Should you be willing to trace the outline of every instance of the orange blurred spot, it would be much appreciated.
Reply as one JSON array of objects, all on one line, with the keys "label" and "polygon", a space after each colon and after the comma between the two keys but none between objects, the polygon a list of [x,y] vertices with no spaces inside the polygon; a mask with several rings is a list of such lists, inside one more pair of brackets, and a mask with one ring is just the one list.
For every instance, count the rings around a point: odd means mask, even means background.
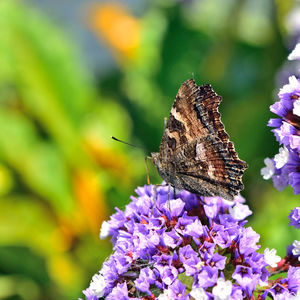
[{"label": "orange blurred spot", "polygon": [[137,52],[140,41],[140,23],[138,19],[130,15],[128,11],[124,6],[119,3],[108,3],[100,5],[95,5],[92,9],[90,25],[97,35],[105,39],[106,41],[112,48],[116,52],[117,56],[120,54],[126,58],[133,59],[137,56]]},{"label": "orange blurred spot", "polygon": [[100,226],[103,220],[107,218],[107,208],[102,194],[100,185],[99,180],[97,176],[93,171],[89,170],[79,170],[74,175],[74,192],[80,208],[76,219],[85,216],[90,227],[93,233],[97,235],[99,234]]}]

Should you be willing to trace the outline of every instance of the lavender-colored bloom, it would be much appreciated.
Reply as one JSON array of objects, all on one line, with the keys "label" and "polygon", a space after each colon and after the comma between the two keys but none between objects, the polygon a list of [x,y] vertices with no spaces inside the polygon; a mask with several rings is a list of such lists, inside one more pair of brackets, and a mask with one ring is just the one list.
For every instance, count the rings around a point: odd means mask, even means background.
[{"label": "lavender-colored bloom", "polygon": [[297,229],[299,229],[300,227],[300,207],[297,207],[295,208],[291,211],[289,215],[290,223],[289,225],[293,226]]},{"label": "lavender-colored bloom", "polygon": [[276,139],[279,143],[284,145],[286,147],[290,147],[291,141],[291,139],[297,132],[296,128],[287,122],[285,121],[283,121],[281,126],[278,128],[271,130],[274,134],[276,138]]},{"label": "lavender-colored bloom", "polygon": [[231,299],[234,300],[240,300],[244,299],[243,292],[243,290],[239,287],[235,285],[233,285],[232,288]]},{"label": "lavender-colored bloom", "polygon": [[231,243],[232,242],[229,234],[223,225],[214,224],[210,233],[210,235],[215,244],[216,244],[222,248],[224,248],[228,247]]},{"label": "lavender-colored bloom", "polygon": [[274,299],[288,299],[292,298],[292,296],[297,294],[300,290],[300,267],[296,267],[290,266],[288,271],[287,274],[286,278],[282,279],[279,278],[276,282],[270,289],[266,290],[264,294],[263,295],[265,298],[268,294],[272,295]]},{"label": "lavender-colored bloom", "polygon": [[299,194],[300,192],[300,173],[298,172],[291,172],[289,175],[289,182],[293,189],[295,194]]},{"label": "lavender-colored bloom", "polygon": [[182,263],[184,263],[189,260],[195,258],[193,257],[198,257],[198,253],[195,251],[193,249],[190,244],[179,249],[179,258]]},{"label": "lavender-colored bloom", "polygon": [[135,281],[135,287],[141,291],[141,292],[145,292],[149,294],[149,295],[153,294],[150,292],[150,285],[155,283],[156,279],[157,279],[154,272],[148,267],[147,267],[143,269],[142,269],[140,273],[138,278]]},{"label": "lavender-colored bloom", "polygon": [[239,241],[240,250],[240,254],[241,253],[245,255],[249,254],[257,250],[259,247],[257,244],[259,240],[260,236],[250,227],[244,229]]},{"label": "lavender-colored bloom", "polygon": [[277,300],[281,300],[288,299],[290,294],[287,288],[281,284],[280,283],[276,283],[272,288],[267,291],[266,290],[265,297],[267,294],[271,294],[273,299]]},{"label": "lavender-colored bloom", "polygon": [[277,190],[282,191],[283,191],[285,187],[286,188],[289,182],[288,177],[283,173],[279,175],[274,175],[272,178],[272,179],[274,186]]},{"label": "lavender-colored bloom", "polygon": [[[281,88],[279,93],[278,95],[281,101],[280,103],[284,106],[285,106],[288,111],[290,111],[291,110],[293,106],[293,102],[289,100],[296,100],[299,98],[300,94],[300,81],[294,76],[290,76],[289,79],[289,83],[285,85]],[[276,111],[275,113],[276,113],[279,115]],[[275,111],[270,110],[273,112]]]},{"label": "lavender-colored bloom", "polygon": [[218,271],[216,268],[208,267],[204,267],[200,273],[197,278],[197,286],[200,287],[205,288],[209,287],[214,286],[217,281],[218,277]]},{"label": "lavender-colored bloom", "polygon": [[286,101],[282,103],[283,102],[279,101],[277,102],[276,102],[272,105],[270,107],[270,111],[274,113],[275,114],[276,114],[281,117],[285,117],[287,114],[289,110],[288,106],[287,108],[286,105],[287,104],[289,103],[287,102]]},{"label": "lavender-colored bloom", "polygon": [[193,223],[187,225],[186,227],[185,234],[189,236],[196,237],[194,238],[199,238],[203,233],[203,228],[201,223],[199,219],[195,219],[193,222]]},{"label": "lavender-colored bloom", "polygon": [[[262,288],[268,283],[269,274],[266,268],[268,261],[263,254],[257,253],[259,236],[251,227],[245,228],[246,220],[243,219],[251,213],[247,205],[241,204],[246,201],[240,196],[235,197],[233,202],[224,201],[218,197],[201,197],[185,191],[177,191],[175,200],[173,193],[168,194],[168,186],[157,187],[155,194],[153,185],[137,189],[138,197],[131,197],[132,202],[127,205],[124,212],[119,210],[104,224],[103,235],[111,235],[114,248],[112,254],[103,264],[102,268],[97,276],[98,280],[93,280],[89,288],[83,292],[88,300],[95,300],[101,297],[108,299],[154,299],[155,295],[159,295],[157,299],[190,299],[192,294],[185,291],[192,291],[202,299],[241,299],[246,296],[250,298],[257,284]],[[296,285],[291,280],[291,294]],[[287,162],[284,167],[294,167]],[[233,270],[232,276],[228,270]],[[231,291],[229,295],[229,281]]]},{"label": "lavender-colored bloom", "polygon": [[163,241],[165,246],[173,248],[173,249],[180,245],[182,243],[182,239],[179,233],[177,233],[175,229],[172,229],[172,230],[168,232],[164,232],[162,236],[163,237]]},{"label": "lavender-colored bloom", "polygon": [[117,284],[117,285],[112,291],[105,299],[108,300],[116,300],[114,299],[123,300],[128,300],[131,298],[128,295],[128,291],[126,283],[125,282],[121,284]]},{"label": "lavender-colored bloom", "polygon": [[[293,76],[289,76],[289,83],[284,85],[280,90],[278,96],[280,100],[270,106],[270,110],[281,118],[270,119],[267,126],[274,127],[272,131],[275,135],[276,139],[279,143],[284,145],[284,147],[280,149],[279,154],[275,155],[274,160],[267,158],[265,161],[266,167],[261,170],[261,173],[264,179],[268,179],[272,178],[274,186],[281,191],[288,185],[291,185],[295,194],[300,194],[300,134],[299,130],[300,122],[300,80]],[[299,43],[289,57],[291,59],[296,59],[299,51]]]},{"label": "lavender-colored bloom", "polygon": [[235,271],[232,276],[232,278],[234,278],[240,286],[244,288],[246,287],[254,281],[255,281],[255,286],[258,281],[258,276],[254,277],[252,272],[252,268],[250,267],[245,266],[241,265],[238,265],[235,270]]},{"label": "lavender-colored bloom", "polygon": [[94,295],[94,294],[89,287],[88,289],[84,290],[83,292],[84,296],[85,294],[86,300],[98,300],[98,296]]},{"label": "lavender-colored bloom", "polygon": [[290,266],[289,270],[288,270],[286,279],[288,283],[288,287],[289,291],[296,293],[300,290],[300,267],[294,267]]},{"label": "lavender-colored bloom", "polygon": [[207,261],[207,262],[211,267],[215,267],[220,270],[223,270],[225,267],[226,259],[227,258],[217,253],[214,253]]},{"label": "lavender-colored bloom", "polygon": [[185,292],[186,286],[179,281],[180,280],[175,280],[172,285],[170,285],[168,289],[169,289],[169,295],[170,299],[186,300],[190,298],[187,296],[185,296]]},{"label": "lavender-colored bloom", "polygon": [[209,243],[211,242],[204,241],[204,243],[200,245],[199,251],[202,257],[208,257],[212,256],[215,250],[215,244],[213,243]]},{"label": "lavender-colored bloom", "polygon": [[157,266],[157,268],[159,271],[160,277],[163,282],[167,285],[171,285],[178,276],[178,271],[175,267],[171,266],[165,266],[161,267]]},{"label": "lavender-colored bloom", "polygon": [[271,118],[268,122],[267,126],[277,128],[279,128],[283,123],[282,119],[278,118]]},{"label": "lavender-colored bloom", "polygon": [[291,244],[287,246],[287,256],[290,260],[295,261],[299,261],[300,263],[300,241],[296,240],[294,240]]}]

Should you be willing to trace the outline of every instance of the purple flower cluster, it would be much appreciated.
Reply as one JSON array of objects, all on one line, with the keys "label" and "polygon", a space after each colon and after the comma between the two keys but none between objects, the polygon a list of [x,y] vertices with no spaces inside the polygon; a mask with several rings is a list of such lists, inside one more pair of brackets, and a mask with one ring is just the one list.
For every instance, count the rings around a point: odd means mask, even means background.
[{"label": "purple flower cluster", "polygon": [[257,297],[264,299],[269,295],[275,295],[275,299],[283,299],[284,295],[296,296],[300,286],[300,267],[291,267],[286,278],[273,281],[269,280],[270,273],[280,260],[275,251],[266,249],[263,255],[256,251],[261,247],[257,244],[260,237],[251,227],[244,227],[247,221],[243,220],[252,213],[241,196],[235,197],[234,202],[229,202],[217,197],[203,197],[192,194],[186,191],[180,191],[175,194],[166,186],[155,187],[150,185],[136,190],[138,196],[131,198],[132,202],[126,206],[125,212],[118,210],[108,221],[103,223],[100,236],[104,238],[111,235],[114,248],[114,252],[104,263],[98,274],[94,275],[89,288],[84,291],[87,300],[96,300],[102,297],[109,300],[116,299],[156,299],[160,300],[177,299],[185,300],[190,299],[253,299]]},{"label": "purple flower cluster", "polygon": [[294,208],[290,213],[289,216],[290,222],[290,226],[294,226],[296,229],[300,229],[300,207],[298,207]]},{"label": "purple flower cluster", "polygon": [[[280,117],[278,118],[269,119],[268,126],[275,128],[271,131],[275,134],[276,139],[282,146],[279,151],[279,152],[273,159],[267,158],[265,160],[266,167],[261,170],[264,179],[272,178],[275,187],[281,191],[288,185],[292,186],[295,194],[300,194],[300,80],[294,76],[289,77],[289,83],[282,87],[278,95],[280,100],[269,107],[272,112]],[[300,60],[300,44],[298,44],[293,52],[290,54],[289,59],[295,59]]]},{"label": "purple flower cluster", "polygon": [[300,288],[300,268],[294,267],[291,266],[288,271],[287,274],[286,278],[278,280],[277,281],[272,287],[268,289],[263,293],[262,298],[263,300],[268,295],[272,295],[273,299],[278,300],[290,299],[294,299],[295,300],[300,299],[300,292],[299,294]]}]

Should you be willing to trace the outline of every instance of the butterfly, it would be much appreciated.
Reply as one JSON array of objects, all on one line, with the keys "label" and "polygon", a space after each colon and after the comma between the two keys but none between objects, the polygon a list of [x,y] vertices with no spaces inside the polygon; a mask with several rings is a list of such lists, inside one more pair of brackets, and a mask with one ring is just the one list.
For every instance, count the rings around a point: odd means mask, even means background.
[{"label": "butterfly", "polygon": [[198,86],[192,78],[183,83],[179,89],[172,107],[169,118],[164,131],[160,147],[160,151],[151,153],[151,157],[157,168],[158,172],[165,182],[178,189],[184,189],[193,193],[205,196],[219,196],[227,200],[232,200],[244,187],[242,181],[242,175],[248,166],[244,161],[240,160],[234,146],[225,130],[220,118],[220,114],[218,108],[222,98],[214,92],[209,84]]}]

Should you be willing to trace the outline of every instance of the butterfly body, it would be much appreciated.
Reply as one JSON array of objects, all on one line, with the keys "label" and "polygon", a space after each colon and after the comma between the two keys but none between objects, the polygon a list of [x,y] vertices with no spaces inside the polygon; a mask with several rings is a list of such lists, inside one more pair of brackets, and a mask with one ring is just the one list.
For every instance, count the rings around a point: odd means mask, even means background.
[{"label": "butterfly body", "polygon": [[220,119],[220,114],[218,108],[221,98],[212,89],[210,85],[197,86],[193,79],[189,79],[181,85],[171,110],[170,114],[162,139],[159,153],[152,153],[152,159],[157,168],[160,175],[166,182],[178,189],[184,189],[194,193],[206,196],[219,196],[224,198],[230,200],[243,189],[241,178],[245,169],[247,168],[247,164],[239,159]]}]

